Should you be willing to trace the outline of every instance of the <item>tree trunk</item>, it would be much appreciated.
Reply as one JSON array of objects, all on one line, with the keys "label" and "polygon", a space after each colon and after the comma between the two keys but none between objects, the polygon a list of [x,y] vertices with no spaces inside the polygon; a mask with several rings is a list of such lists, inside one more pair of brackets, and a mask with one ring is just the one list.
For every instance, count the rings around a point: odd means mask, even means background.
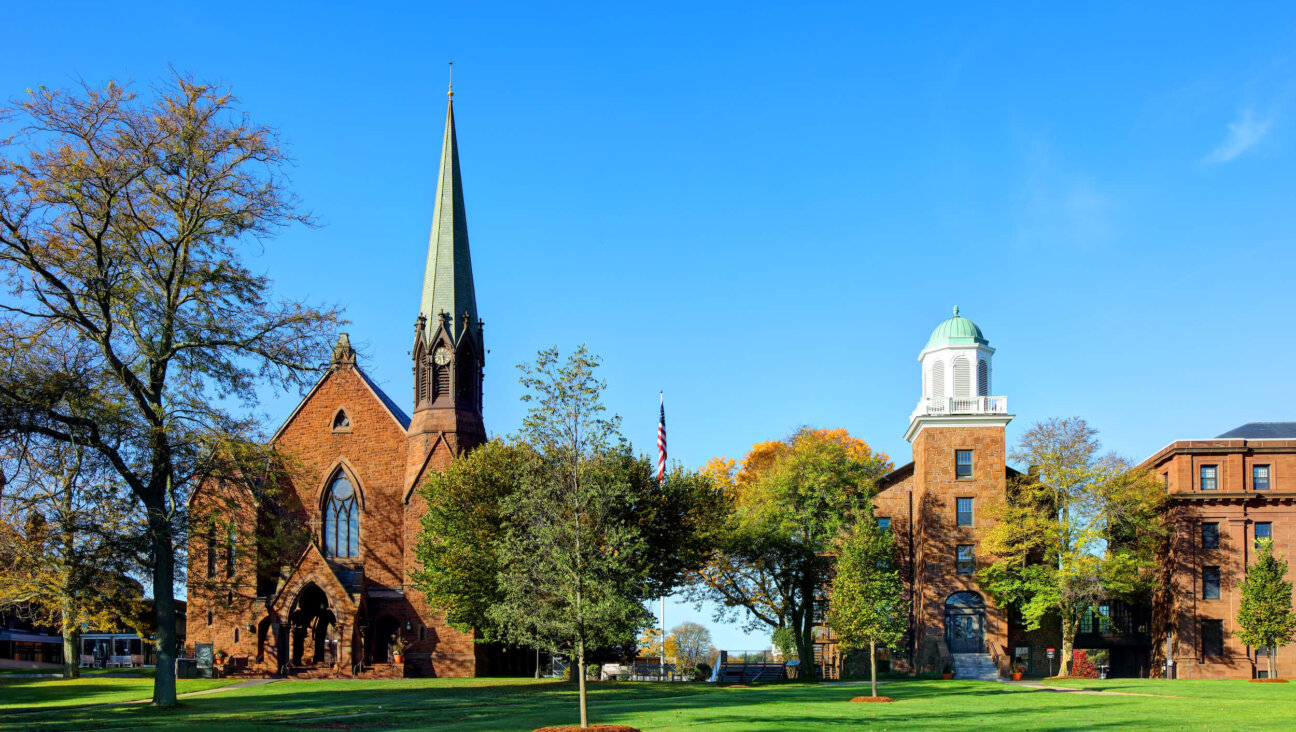
[{"label": "tree trunk", "polygon": [[579,639],[577,645],[579,689],[580,724],[581,728],[588,728],[588,722],[586,692],[584,643],[583,639]]},{"label": "tree trunk", "polygon": [[818,678],[818,670],[815,664],[813,635],[814,617],[814,584],[812,578],[807,576],[802,580],[801,595],[804,601],[801,616],[801,627],[797,629],[797,643],[800,662],[799,679],[807,681],[813,681]]},{"label": "tree trunk", "polygon": [[534,679],[541,679],[541,670],[540,653],[538,647],[535,650],[535,662]]},{"label": "tree trunk", "polygon": [[1072,613],[1064,611],[1062,625],[1062,638],[1058,676],[1070,676],[1074,643],[1077,625]]},{"label": "tree trunk", "polygon": [[176,693],[175,661],[177,656],[176,641],[176,624],[174,594],[174,560],[171,525],[165,511],[159,507],[149,507],[150,538],[153,563],[153,589],[157,628],[156,667],[153,700],[155,706],[174,706],[177,702]]},{"label": "tree trunk", "polygon": [[871,692],[873,697],[877,697],[877,675],[876,652],[876,642],[870,639],[870,655],[871,677]]},{"label": "tree trunk", "polygon": [[1272,679],[1278,678],[1276,664],[1276,655],[1277,645],[1270,645],[1268,649],[1268,656],[1269,678]]},{"label": "tree trunk", "polygon": [[72,479],[65,476],[62,504],[62,580],[61,615],[65,679],[79,679],[79,630],[73,606],[73,580],[75,552],[75,539],[72,527]]},{"label": "tree trunk", "polygon": [[70,610],[71,599],[65,595],[62,602],[62,629],[64,664],[64,679],[79,679],[79,630],[76,626]]}]

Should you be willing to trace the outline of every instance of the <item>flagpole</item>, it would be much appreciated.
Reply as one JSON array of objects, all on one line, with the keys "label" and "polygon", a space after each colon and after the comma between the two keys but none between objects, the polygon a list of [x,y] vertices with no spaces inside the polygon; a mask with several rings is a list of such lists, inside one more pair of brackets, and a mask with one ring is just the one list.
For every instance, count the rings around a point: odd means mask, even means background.
[{"label": "flagpole", "polygon": [[[658,473],[657,478],[660,486],[665,480],[665,467],[667,455],[664,408],[664,389],[659,394],[660,403],[659,424],[657,439],[657,443],[659,450]],[[661,595],[660,600],[660,618],[661,628],[659,661],[660,661],[662,681],[666,679],[666,658],[665,654],[666,648],[665,595]]]}]

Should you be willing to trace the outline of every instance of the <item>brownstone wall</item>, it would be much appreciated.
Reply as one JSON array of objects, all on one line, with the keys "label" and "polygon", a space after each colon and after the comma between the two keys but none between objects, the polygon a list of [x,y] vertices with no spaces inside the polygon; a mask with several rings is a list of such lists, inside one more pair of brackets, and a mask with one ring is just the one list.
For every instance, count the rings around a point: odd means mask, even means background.
[{"label": "brownstone wall", "polygon": [[[1296,552],[1296,441],[1203,440],[1175,442],[1144,463],[1155,474],[1170,477],[1169,492],[1175,499],[1169,514],[1173,531],[1170,547],[1165,559],[1168,587],[1157,596],[1156,651],[1160,650],[1168,633],[1172,639],[1172,652],[1178,678],[1252,678],[1258,671],[1267,669],[1267,659],[1239,642],[1236,616],[1241,598],[1240,587],[1247,567],[1255,558],[1255,523],[1271,522],[1275,553],[1290,560]],[[1217,656],[1205,656],[1201,635],[1202,620],[1221,620],[1224,632],[1224,654]],[[1220,567],[1220,599],[1204,599],[1202,583],[1203,567]],[[1197,482],[1201,465],[1217,465],[1218,490],[1203,492]],[[1288,645],[1278,651],[1279,675],[1290,675],[1296,666],[1296,646]],[[1253,491],[1252,465],[1270,465],[1270,490]],[[1204,549],[1201,540],[1201,523],[1219,524],[1219,549]]]}]

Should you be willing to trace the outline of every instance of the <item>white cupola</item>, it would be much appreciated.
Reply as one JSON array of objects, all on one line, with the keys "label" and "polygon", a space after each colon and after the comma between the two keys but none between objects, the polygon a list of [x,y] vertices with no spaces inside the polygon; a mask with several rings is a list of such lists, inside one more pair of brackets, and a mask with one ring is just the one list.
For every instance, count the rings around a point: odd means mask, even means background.
[{"label": "white cupola", "polygon": [[955,305],[952,316],[937,326],[919,355],[922,377],[922,395],[912,415],[906,438],[911,440],[926,417],[960,417],[960,423],[969,415],[1007,415],[1006,397],[992,395],[992,359],[995,349],[990,347],[980,328],[970,320],[959,315],[959,308]]}]

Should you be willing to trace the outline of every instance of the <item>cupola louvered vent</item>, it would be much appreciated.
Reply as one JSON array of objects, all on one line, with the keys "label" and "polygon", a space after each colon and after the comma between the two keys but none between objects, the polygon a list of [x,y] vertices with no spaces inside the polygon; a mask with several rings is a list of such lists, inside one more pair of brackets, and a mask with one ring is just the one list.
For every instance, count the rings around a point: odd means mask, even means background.
[{"label": "cupola louvered vent", "polygon": [[436,366],[434,369],[434,393],[433,398],[438,399],[449,393],[450,387],[450,370],[448,366]]},{"label": "cupola louvered vent", "polygon": [[971,396],[971,369],[969,361],[964,356],[957,356],[953,361],[954,389],[954,397],[964,397]]},{"label": "cupola louvered vent", "polygon": [[930,378],[931,378],[930,396],[935,399],[943,399],[945,396],[945,373],[944,362],[938,360],[932,365]]},{"label": "cupola louvered vent", "polygon": [[978,361],[978,372],[977,376],[978,392],[977,396],[988,396],[990,392],[989,367],[987,361],[982,359]]}]

